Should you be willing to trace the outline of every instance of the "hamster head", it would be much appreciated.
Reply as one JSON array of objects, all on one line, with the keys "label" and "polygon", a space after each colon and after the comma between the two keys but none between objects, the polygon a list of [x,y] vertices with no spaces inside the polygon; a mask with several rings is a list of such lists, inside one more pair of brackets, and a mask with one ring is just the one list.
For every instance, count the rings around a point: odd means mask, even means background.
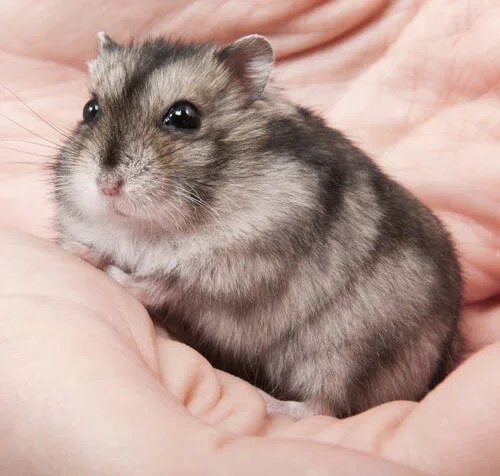
[{"label": "hamster head", "polygon": [[191,226],[198,220],[208,220],[210,215],[205,205],[217,191],[220,170],[238,147],[252,147],[251,143],[262,135],[255,112],[259,107],[273,64],[273,51],[266,38],[256,35],[244,37],[225,47],[212,45],[175,42],[159,39],[126,46],[120,45],[104,34],[100,34],[101,45],[98,57],[89,63],[90,99],[83,109],[83,117],[61,152],[56,165],[56,191],[59,203],[83,220],[88,219],[134,224],[141,223],[156,228],[178,230]]}]

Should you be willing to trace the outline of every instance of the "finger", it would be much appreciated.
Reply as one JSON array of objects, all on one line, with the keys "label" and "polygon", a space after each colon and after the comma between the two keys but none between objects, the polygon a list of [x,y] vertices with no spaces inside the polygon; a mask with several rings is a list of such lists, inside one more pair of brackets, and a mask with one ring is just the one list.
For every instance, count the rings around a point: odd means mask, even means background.
[{"label": "finger", "polygon": [[240,438],[230,440],[219,449],[213,462],[206,474],[271,475],[293,476],[298,475],[320,475],[345,476],[349,475],[392,476],[407,476],[421,474],[414,470],[365,454],[330,445],[309,442],[305,440],[296,440],[252,438]]},{"label": "finger", "polygon": [[[239,3],[235,9],[233,5],[210,0],[203,2],[162,2],[148,8],[142,8],[131,2],[124,17],[111,14],[123,6],[118,0],[111,0],[105,4],[96,0],[87,0],[84,14],[72,4],[59,2],[44,5],[43,17],[50,18],[51,22],[40,22],[40,11],[32,9],[26,0],[4,6],[2,11],[6,31],[3,49],[21,56],[37,56],[48,59],[52,63],[58,63],[83,68],[86,60],[95,54],[97,25],[119,41],[130,41],[130,30],[123,25],[134,24],[133,32],[135,36],[161,33],[186,38],[202,40],[210,38],[225,42],[246,34],[260,32],[276,36],[280,53],[288,55],[320,46],[339,37],[380,13],[388,5],[388,0],[360,0],[319,2],[315,0],[304,0],[297,2],[275,2],[267,3],[257,2]],[[81,41],[63,42],[57,40],[69,36]],[[22,37],[25,41],[13,43],[6,38]],[[21,26],[17,20],[21,14],[24,18]],[[215,8],[218,12],[216,18],[211,14]]]},{"label": "finger", "polygon": [[500,421],[497,417],[500,413],[500,370],[498,364],[500,357],[500,344],[494,344],[477,353],[463,364],[421,402],[401,423],[383,449],[383,453],[390,458],[424,470],[437,475],[486,475],[500,474],[500,457],[496,435],[500,434]]},{"label": "finger", "polygon": [[490,344],[500,341],[500,299],[497,297],[477,303],[469,305],[464,308],[463,317],[461,320],[461,331],[464,337],[466,351],[470,354],[476,352]]},{"label": "finger", "polygon": [[316,416],[303,419],[272,431],[271,435],[289,438],[306,438],[327,443],[333,443],[342,447],[375,455],[380,455],[380,449],[386,440],[390,438],[401,423],[417,406],[417,402],[397,401],[378,406],[355,416],[344,419],[338,419],[327,416]]},{"label": "finger", "polygon": [[172,340],[164,334],[159,334],[157,340],[157,347],[159,367],[162,380],[165,386],[186,409],[202,421],[233,433],[238,434],[251,435],[261,433],[267,422],[264,402],[254,387],[243,381],[224,372],[214,369],[207,360],[188,346]]}]

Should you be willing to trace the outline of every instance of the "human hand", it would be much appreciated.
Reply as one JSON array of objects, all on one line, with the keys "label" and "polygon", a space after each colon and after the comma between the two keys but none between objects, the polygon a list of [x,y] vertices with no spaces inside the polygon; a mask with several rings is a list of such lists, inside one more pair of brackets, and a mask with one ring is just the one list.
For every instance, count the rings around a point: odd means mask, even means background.
[{"label": "human hand", "polygon": [[386,462],[316,442],[300,441],[291,437],[263,438],[283,425],[279,420],[266,418],[263,402],[254,388],[239,379],[215,370],[193,350],[156,332],[144,308],[118,285],[95,268],[32,236],[3,228],[0,232],[0,254],[4,268],[1,276],[0,405],[0,474],[5,475],[121,475],[209,474],[218,475],[249,474],[351,474],[355,471],[384,475],[416,474]]},{"label": "human hand", "polygon": [[[276,47],[279,61],[275,75],[294,97],[323,111],[332,124],[344,130],[375,158],[389,173],[399,179],[442,217],[460,248],[467,286],[464,331],[471,353],[498,339],[498,274],[495,170],[497,113],[493,89],[499,70],[486,54],[495,54],[494,26],[500,14],[494,2],[395,2],[360,0],[356,2],[297,2],[289,5],[259,6],[251,17],[239,7],[231,10],[223,3],[216,20],[206,21],[213,6],[209,1],[178,6],[152,2],[150,10],[122,4],[86,2],[84,15],[68,4],[56,3],[40,12],[21,3],[4,6],[3,50],[1,82],[12,88],[49,121],[64,126],[77,119],[85,99],[85,59],[92,57],[97,30],[105,30],[118,39],[128,39],[131,33],[123,25],[137,25],[137,34],[150,30],[199,38],[214,37],[223,41],[252,31],[268,35]],[[333,443],[405,463],[434,474],[494,474],[500,470],[500,462],[493,446],[500,429],[488,416],[497,414],[499,396],[496,361],[498,345],[480,352],[420,403],[392,403],[340,422],[325,417],[296,422],[266,419],[251,387],[243,385],[234,407],[234,415],[247,414],[247,423],[238,427],[237,435],[265,434],[280,437],[294,436]],[[50,234],[47,192],[37,160],[11,152],[3,154],[2,221],[7,225],[46,236]],[[202,365],[186,368],[183,363],[203,361],[190,350],[187,355],[173,344],[175,353],[164,361],[170,363],[167,393],[175,395],[174,383],[182,392],[190,375],[199,375],[192,388],[202,389],[203,376],[212,375],[219,386],[225,377],[232,383],[222,389],[223,396],[242,383]],[[0,112],[51,140],[60,140],[60,135],[44,124],[18,101],[5,92]],[[43,143],[40,139],[2,119],[2,136]],[[4,142],[5,146],[45,154],[49,147]],[[73,285],[82,287],[89,269],[84,268]],[[96,352],[97,361],[113,370],[113,364]],[[102,8],[122,12],[119,16],[103,13]],[[94,309],[95,316],[103,316],[101,302]],[[106,421],[113,423],[114,415],[106,412]],[[94,282],[93,295],[101,285]],[[100,25],[97,18],[109,19]],[[16,21],[22,11],[23,22]],[[70,424],[63,418],[59,425]],[[51,14],[50,22],[42,17]],[[89,447],[86,456],[93,457]]]}]

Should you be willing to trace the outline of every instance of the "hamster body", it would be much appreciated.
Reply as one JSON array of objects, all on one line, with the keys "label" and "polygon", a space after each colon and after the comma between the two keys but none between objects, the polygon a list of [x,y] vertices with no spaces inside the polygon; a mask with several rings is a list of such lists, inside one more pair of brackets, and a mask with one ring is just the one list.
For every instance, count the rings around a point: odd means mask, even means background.
[{"label": "hamster body", "polygon": [[457,329],[461,300],[460,270],[450,239],[437,218],[404,188],[389,178],[357,147],[312,112],[287,101],[267,82],[273,65],[273,51],[265,38],[253,34],[226,46],[172,42],[162,39],[122,47],[103,34],[100,54],[90,65],[91,99],[84,109],[84,117],[59,155],[54,171],[60,243],[76,242],[88,248],[103,264],[106,271],[139,297],[159,324],[206,356],[213,365],[243,378],[279,399],[304,402],[316,412],[345,417],[394,399],[418,400],[446,375],[456,360],[461,346]]}]

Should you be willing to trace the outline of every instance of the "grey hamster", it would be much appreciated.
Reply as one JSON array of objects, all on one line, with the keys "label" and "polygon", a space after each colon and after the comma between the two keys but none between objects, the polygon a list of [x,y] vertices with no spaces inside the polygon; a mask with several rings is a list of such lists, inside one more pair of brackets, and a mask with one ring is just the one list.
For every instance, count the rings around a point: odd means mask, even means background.
[{"label": "grey hamster", "polygon": [[240,376],[278,399],[301,402],[313,412],[346,417],[393,399],[420,399],[447,374],[459,357],[460,339],[457,328],[461,302],[461,275],[454,248],[440,221],[407,190],[384,174],[369,157],[310,110],[287,101],[269,81],[274,59],[270,44],[263,36],[251,35],[224,46],[155,39],[121,46],[102,33],[100,53],[90,64],[90,101],[84,106],[83,117],[59,154],[54,171],[60,243],[83,245],[103,268],[143,302],[156,321],[181,340],[198,350],[216,367]]}]

